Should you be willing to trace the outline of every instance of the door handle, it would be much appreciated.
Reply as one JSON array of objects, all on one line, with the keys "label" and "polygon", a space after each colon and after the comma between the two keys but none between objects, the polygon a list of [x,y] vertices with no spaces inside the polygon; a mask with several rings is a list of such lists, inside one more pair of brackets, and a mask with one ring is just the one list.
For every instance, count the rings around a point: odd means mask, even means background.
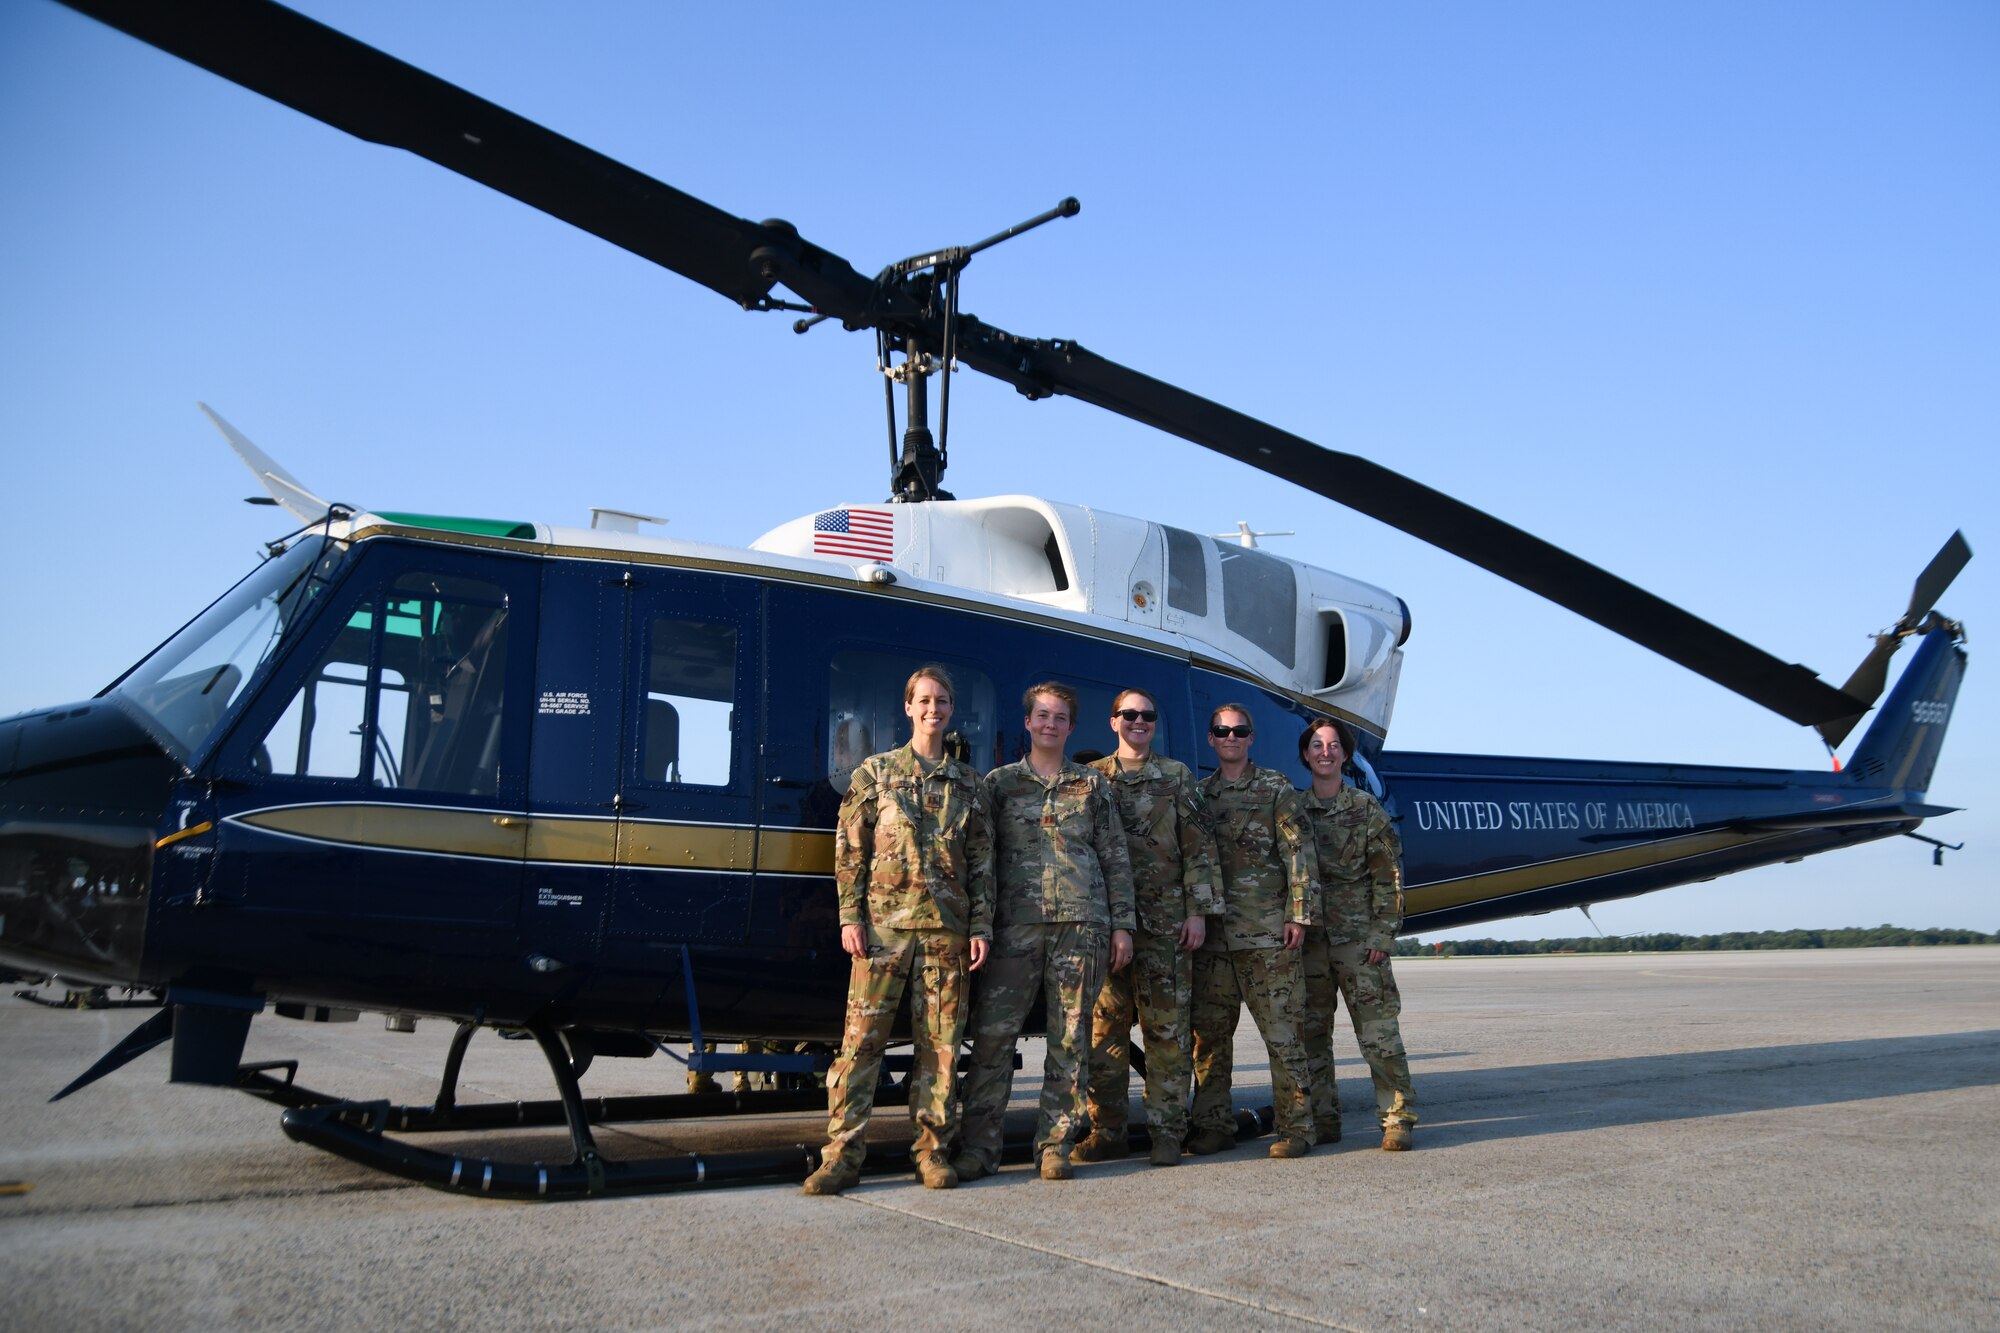
[{"label": "door handle", "polygon": [[503,828],[525,827],[531,823],[530,819],[524,816],[502,815],[493,816],[492,822],[497,826]]}]

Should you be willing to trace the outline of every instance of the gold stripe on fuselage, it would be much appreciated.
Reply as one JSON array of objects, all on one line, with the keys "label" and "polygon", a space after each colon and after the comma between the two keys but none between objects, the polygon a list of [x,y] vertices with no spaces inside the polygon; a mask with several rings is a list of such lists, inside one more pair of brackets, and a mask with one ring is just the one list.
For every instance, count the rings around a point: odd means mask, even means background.
[{"label": "gold stripe on fuselage", "polygon": [[657,823],[626,823],[619,830],[619,864],[655,868],[700,869],[746,872],[756,868],[754,829],[746,828]]},{"label": "gold stripe on fuselage", "polygon": [[766,828],[761,831],[756,865],[760,871],[774,873],[831,875],[834,869],[834,836],[831,831],[790,828]]},{"label": "gold stripe on fuselage", "polygon": [[1777,835],[1718,830],[1680,836],[1408,888],[1405,895],[1405,915],[1434,911],[1606,876],[1766,840]]},{"label": "gold stripe on fuselage", "polygon": [[528,823],[519,816],[486,811],[364,803],[333,802],[262,809],[231,817],[231,821],[278,833],[346,846],[500,859],[520,859],[524,853]]},{"label": "gold stripe on fuselage", "polygon": [[610,817],[528,816],[488,811],[362,803],[330,803],[263,809],[233,817],[235,822],[270,831],[339,845],[443,855],[589,865],[623,864],[638,867],[831,875],[833,866],[833,835],[829,831],[773,828],[759,831],[746,827],[660,822],[619,821]]},{"label": "gold stripe on fuselage", "polygon": [[[759,830],[738,826],[628,821],[622,828],[615,817],[528,816],[488,811],[362,803],[330,803],[269,808],[232,817],[235,822],[274,832],[340,845],[431,854],[568,864],[810,875],[832,875],[834,844],[832,831],[776,827]],[[1406,914],[1415,915],[1607,876],[1766,840],[1779,835],[1717,829],[1412,887],[1406,893]]]}]

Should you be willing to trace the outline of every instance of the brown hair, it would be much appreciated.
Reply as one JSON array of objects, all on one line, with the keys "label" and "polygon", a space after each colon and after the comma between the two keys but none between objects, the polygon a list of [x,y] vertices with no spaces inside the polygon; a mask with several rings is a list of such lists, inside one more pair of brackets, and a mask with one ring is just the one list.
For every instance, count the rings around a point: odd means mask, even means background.
[{"label": "brown hair", "polygon": [[1110,710],[1115,714],[1128,696],[1136,695],[1142,698],[1157,711],[1158,707],[1158,700],[1147,690],[1136,687],[1127,687],[1119,691],[1115,696]]},{"label": "brown hair", "polygon": [[1070,721],[1074,724],[1077,719],[1079,705],[1078,696],[1071,687],[1056,681],[1046,681],[1031,687],[1023,693],[1023,716],[1032,715],[1035,698],[1039,695],[1051,695],[1063,701],[1069,712]]},{"label": "brown hair", "polygon": [[942,685],[948,695],[955,704],[955,684],[947,669],[942,664],[930,663],[919,667],[906,681],[904,699],[906,705],[912,701],[917,682],[922,679],[929,678]]},{"label": "brown hair", "polygon": [[1222,704],[1212,711],[1209,723],[1211,728],[1216,725],[1220,716],[1226,712],[1235,712],[1242,716],[1245,722],[1251,726],[1253,735],[1255,731],[1255,723],[1254,718],[1247,707],[1241,704],[1232,702]]},{"label": "brown hair", "polygon": [[1355,753],[1353,730],[1346,724],[1329,716],[1316,716],[1311,718],[1299,739],[1298,747],[1300,758],[1304,760],[1313,735],[1319,730],[1326,728],[1334,729],[1340,741],[1345,756],[1352,758]]}]

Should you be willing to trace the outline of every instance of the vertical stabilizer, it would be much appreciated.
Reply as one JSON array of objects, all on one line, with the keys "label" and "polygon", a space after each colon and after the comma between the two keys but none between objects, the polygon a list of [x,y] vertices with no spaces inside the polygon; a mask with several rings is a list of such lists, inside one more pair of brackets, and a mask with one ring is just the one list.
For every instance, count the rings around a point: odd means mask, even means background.
[{"label": "vertical stabilizer", "polygon": [[1927,791],[1966,667],[1966,654],[1960,644],[1961,626],[1934,614],[1921,632],[1922,644],[1847,763],[1847,772],[1860,783],[1918,793]]}]

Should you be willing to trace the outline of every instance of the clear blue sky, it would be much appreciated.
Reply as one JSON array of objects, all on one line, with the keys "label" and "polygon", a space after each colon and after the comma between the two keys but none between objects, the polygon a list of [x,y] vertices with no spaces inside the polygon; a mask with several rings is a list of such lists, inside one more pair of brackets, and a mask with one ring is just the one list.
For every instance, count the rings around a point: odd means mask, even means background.
[{"label": "clear blue sky", "polygon": [[[2000,386],[2000,8],[1991,4],[943,6],[900,35],[909,7],[314,1],[307,13],[739,215],[786,218],[866,272],[913,251],[980,238],[1076,193],[1084,213],[980,257],[968,271],[965,308],[1024,335],[1062,336],[1331,446],[1369,456],[1544,536],[1838,683],[1905,602],[1912,577],[1955,526],[1981,551],[1943,605],[1970,625],[1974,658],[1932,797],[1968,809],[1925,830],[1970,846],[1938,869],[1907,839],[1598,908],[1609,932],[1900,923],[1998,927],[1994,689],[1978,659],[2000,561],[1995,452]],[[736,544],[828,503],[881,497],[886,447],[870,339],[741,313],[708,291],[417,159],[348,138],[41,0],[0,7],[0,506],[0,713],[88,696],[248,568],[283,517],[239,503],[251,482],[192,406],[206,399],[320,493],[357,504],[585,524],[592,504],[670,515],[672,535]],[[954,388],[951,485],[961,496],[1028,491],[1201,529],[1298,529],[1273,548],[1390,587],[1415,611],[1393,747],[1804,767],[1825,765],[1816,737],[1553,607],[1348,510],[1068,400],[1032,404],[967,374]],[[1575,912],[1474,933],[1584,933]]]}]

